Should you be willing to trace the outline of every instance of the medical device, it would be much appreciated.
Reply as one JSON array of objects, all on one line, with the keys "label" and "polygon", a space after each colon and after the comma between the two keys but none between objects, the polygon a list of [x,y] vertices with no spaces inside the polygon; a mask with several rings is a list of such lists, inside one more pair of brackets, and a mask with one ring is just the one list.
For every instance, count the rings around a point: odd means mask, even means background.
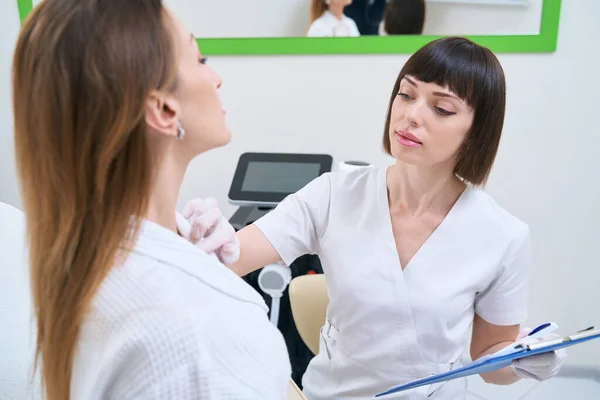
[{"label": "medical device", "polygon": [[[251,224],[277,206],[285,197],[296,192],[313,180],[324,173],[331,171],[333,160],[330,155],[322,154],[280,153],[263,153],[249,152],[241,155],[236,168],[228,196],[231,203],[240,207],[229,220],[236,231]],[[278,264],[272,264],[258,271],[258,287],[271,298],[270,320],[277,326],[279,318],[280,306],[280,301],[292,277],[291,269]]]},{"label": "medical device", "polygon": [[240,157],[229,192],[229,199],[232,204],[242,206],[274,207],[288,195],[294,193],[311,181],[326,172],[331,171],[333,161],[331,155],[319,154],[261,153],[244,153]]},{"label": "medical device", "polygon": [[278,323],[280,311],[280,302],[284,292],[288,286],[292,278],[290,268],[279,264],[270,264],[261,270],[258,277],[258,282],[260,289],[271,297],[270,320],[277,327]]}]

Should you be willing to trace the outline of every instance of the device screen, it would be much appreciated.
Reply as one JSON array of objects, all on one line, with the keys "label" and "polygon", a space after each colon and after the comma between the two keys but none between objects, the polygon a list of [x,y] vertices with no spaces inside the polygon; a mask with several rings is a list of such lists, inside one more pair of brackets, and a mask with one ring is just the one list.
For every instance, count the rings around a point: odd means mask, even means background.
[{"label": "device screen", "polygon": [[251,161],[248,165],[242,184],[242,191],[255,192],[294,193],[319,176],[321,166],[319,163],[283,162]]}]

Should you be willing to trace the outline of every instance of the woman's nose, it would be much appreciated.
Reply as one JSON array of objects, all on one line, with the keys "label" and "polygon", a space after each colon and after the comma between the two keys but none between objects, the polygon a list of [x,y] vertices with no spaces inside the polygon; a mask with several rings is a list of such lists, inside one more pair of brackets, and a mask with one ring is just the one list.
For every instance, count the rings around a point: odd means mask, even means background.
[{"label": "woman's nose", "polygon": [[406,114],[406,118],[411,125],[415,126],[419,126],[421,123],[422,116],[421,118],[422,110],[424,105],[419,101],[417,101],[411,104],[410,104],[407,110]]},{"label": "woman's nose", "polygon": [[222,78],[221,77],[216,71],[211,68],[212,78],[217,88],[220,88],[223,82]]}]

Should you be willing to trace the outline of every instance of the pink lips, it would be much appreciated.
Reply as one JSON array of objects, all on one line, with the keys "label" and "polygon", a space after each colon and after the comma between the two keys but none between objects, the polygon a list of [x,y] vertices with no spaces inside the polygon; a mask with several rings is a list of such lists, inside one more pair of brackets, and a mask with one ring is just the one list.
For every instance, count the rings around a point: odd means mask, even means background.
[{"label": "pink lips", "polygon": [[414,135],[407,131],[398,130],[395,132],[397,141],[401,144],[408,147],[418,147],[423,145],[423,143]]}]

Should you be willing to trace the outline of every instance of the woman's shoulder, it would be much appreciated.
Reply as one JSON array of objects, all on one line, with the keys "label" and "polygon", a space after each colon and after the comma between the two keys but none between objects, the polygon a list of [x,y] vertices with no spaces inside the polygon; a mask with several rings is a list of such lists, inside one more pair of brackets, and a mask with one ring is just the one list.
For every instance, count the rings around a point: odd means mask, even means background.
[{"label": "woman's shoulder", "polygon": [[[142,393],[146,390],[155,387],[166,378],[179,378],[180,371],[188,371],[197,376],[208,376],[210,372],[209,343],[199,335],[190,320],[184,315],[171,308],[149,301],[146,307],[142,307],[138,304],[124,304],[120,306],[114,302],[110,303],[115,309],[108,308],[108,303],[96,304],[87,314],[80,329],[74,362],[71,390],[81,398],[89,398],[100,393],[109,397],[118,397],[133,393]],[[194,387],[195,382],[182,382],[181,390],[203,390],[207,388]]]},{"label": "woman's shoulder", "polygon": [[324,173],[303,187],[297,194],[308,200],[313,199],[322,199],[325,197],[331,198],[344,196],[353,198],[357,196],[362,197],[371,193],[377,193],[376,188],[381,175],[382,171],[374,167],[364,167],[351,170],[339,170]]},{"label": "woman's shoulder", "polygon": [[324,36],[331,35],[330,28],[326,19],[323,15],[313,21],[308,29],[307,36]]},{"label": "woman's shoulder", "polygon": [[[94,296],[84,323],[92,326],[101,325],[108,332],[127,326],[131,328],[140,327],[147,327],[153,329],[157,327],[167,327],[177,326],[178,330],[187,331],[180,326],[186,319],[185,315],[178,311],[178,304],[174,301],[173,289],[178,279],[170,274],[170,269],[159,262],[132,252],[123,263],[112,268],[99,287]],[[185,288],[181,288],[179,295],[185,296]],[[179,322],[175,323],[176,318]]]},{"label": "woman's shoulder", "polygon": [[[215,322],[216,318],[210,308],[218,308],[218,302],[201,301],[201,297],[195,296],[193,315],[184,305],[192,300],[189,287],[179,285],[181,279],[173,277],[168,268],[155,261],[142,260],[139,255],[133,254],[124,264],[113,268],[98,289],[82,322],[80,340],[85,352],[97,351],[102,352],[103,347],[107,346],[115,352],[126,352],[130,349],[137,349],[146,360],[153,363],[162,358],[164,362],[183,362],[174,358],[181,356],[180,352],[187,352],[195,357],[185,359],[190,360],[197,358],[198,362],[207,357],[209,351],[208,344],[211,332],[209,326]],[[197,292],[206,292],[206,288],[196,286]],[[138,268],[143,263],[146,268]]]},{"label": "woman's shoulder", "polygon": [[519,240],[527,238],[529,234],[529,228],[528,224],[499,204],[490,194],[479,188],[468,188],[470,200],[469,203],[469,214],[473,217],[478,219],[486,229],[497,231],[513,240]]},{"label": "woman's shoulder", "polygon": [[344,15],[343,18],[344,23],[349,26],[351,30],[350,35],[351,36],[360,36],[360,32],[356,23],[353,19]]},{"label": "woman's shoulder", "polygon": [[337,192],[353,193],[365,195],[364,191],[379,184],[381,179],[385,179],[385,170],[374,166],[367,166],[346,170],[340,170],[329,173],[332,187],[332,191]]},{"label": "woman's shoulder", "polygon": [[[207,282],[194,279],[189,273],[171,268],[162,263],[134,253],[122,266],[115,267],[108,275],[95,296],[82,324],[78,341],[77,364],[83,374],[77,377],[79,391],[96,382],[82,382],[96,374],[114,375],[125,369],[129,378],[121,382],[125,385],[143,383],[140,387],[129,387],[116,391],[116,397],[141,389],[147,384],[149,388],[159,382],[169,388],[170,383],[165,380],[170,376],[181,378],[178,390],[205,391],[210,388],[220,390],[214,383],[215,374],[225,374],[231,367],[231,362],[239,362],[240,357],[247,357],[247,362],[268,347],[272,349],[278,332],[269,322],[264,310],[251,301],[240,301],[244,296],[234,297]],[[221,376],[222,381],[235,382],[247,378],[234,376]],[[220,398],[216,396],[192,395],[188,398]],[[244,339],[248,341],[242,351],[237,347]],[[189,378],[190,375],[203,378],[203,383]],[[200,271],[205,265],[195,265]],[[91,398],[83,395],[76,398]]]},{"label": "woman's shoulder", "polygon": [[327,186],[327,193],[331,210],[336,214],[340,214],[344,215],[351,211],[372,212],[373,209],[380,206],[385,190],[385,170],[372,166],[367,167],[362,167],[350,170],[338,170],[327,174],[321,177],[323,187]]}]

